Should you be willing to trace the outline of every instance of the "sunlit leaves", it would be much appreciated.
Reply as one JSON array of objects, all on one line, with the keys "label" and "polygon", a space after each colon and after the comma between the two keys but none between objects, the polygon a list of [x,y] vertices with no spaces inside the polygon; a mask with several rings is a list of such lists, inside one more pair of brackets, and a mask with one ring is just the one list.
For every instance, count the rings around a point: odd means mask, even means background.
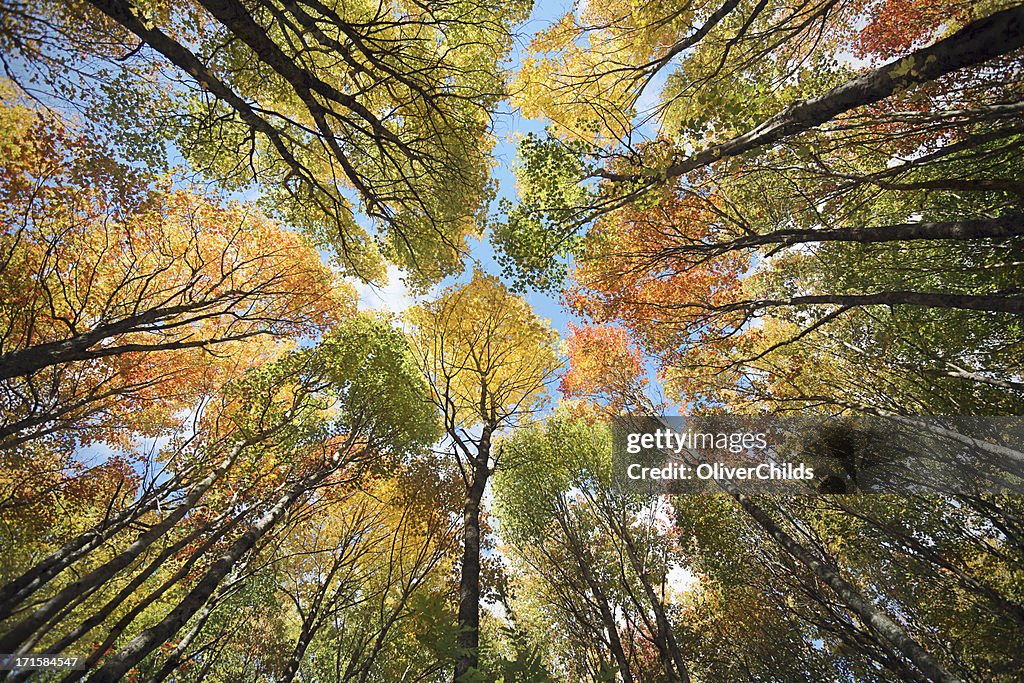
[{"label": "sunlit leaves", "polygon": [[67,130],[59,120],[24,107],[12,106],[2,109],[4,145],[10,149],[0,179],[2,234],[5,257],[0,273],[3,355],[8,379],[5,388],[11,436],[65,429],[83,440],[131,438],[127,425],[152,434],[164,427],[162,421],[246,369],[266,360],[284,338],[318,334],[354,310],[354,293],[324,266],[305,238],[284,229],[249,206],[224,202],[188,187],[174,187],[170,178],[156,179],[117,161],[101,144]]},{"label": "sunlit leaves", "polygon": [[557,336],[546,321],[539,319],[525,301],[511,293],[495,277],[476,272],[467,284],[448,289],[436,300],[414,307],[406,316],[413,328],[410,337],[413,348],[430,380],[435,402],[463,428],[485,423],[495,427],[509,424],[518,417],[538,409],[544,401],[544,388],[557,367]]}]

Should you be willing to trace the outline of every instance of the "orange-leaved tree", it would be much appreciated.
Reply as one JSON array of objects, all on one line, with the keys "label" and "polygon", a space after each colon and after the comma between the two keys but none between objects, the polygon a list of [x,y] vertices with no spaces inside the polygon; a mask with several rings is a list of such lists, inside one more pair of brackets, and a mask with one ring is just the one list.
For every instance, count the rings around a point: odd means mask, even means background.
[{"label": "orange-leaved tree", "polygon": [[14,104],[0,108],[0,142],[6,150],[0,175],[0,385],[7,409],[0,437],[8,446],[51,433],[81,441],[116,440],[133,431],[156,432],[168,417],[269,356],[278,340],[317,335],[354,310],[353,293],[321,263],[318,253],[305,240],[239,202],[228,203],[120,163],[100,141],[85,138],[52,115]]}]

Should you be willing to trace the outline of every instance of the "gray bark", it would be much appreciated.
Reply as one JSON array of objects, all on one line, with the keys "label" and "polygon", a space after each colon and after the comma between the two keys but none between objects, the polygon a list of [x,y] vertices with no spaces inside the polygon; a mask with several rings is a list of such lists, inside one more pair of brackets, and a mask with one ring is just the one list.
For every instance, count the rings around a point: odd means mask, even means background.
[{"label": "gray bark", "polygon": [[228,469],[247,444],[239,444],[234,447],[218,466],[192,489],[179,506],[158,523],[139,536],[130,546],[110,560],[69,584],[51,598],[35,609],[30,615],[14,626],[0,638],[0,651],[15,653],[35,632],[80,595],[102,585],[131,563],[179,522],[189,511],[193,510],[201,498]]},{"label": "gray bark", "polygon": [[458,683],[467,672],[478,665],[479,643],[480,577],[480,558],[481,536],[480,521],[481,503],[490,472],[489,468],[491,427],[485,426],[478,446],[463,512],[463,553],[460,580],[458,619],[459,630],[458,645],[462,653],[456,663],[453,680]]},{"label": "gray bark", "polygon": [[207,602],[221,583],[243,556],[255,546],[282,519],[289,508],[304,494],[328,476],[335,468],[326,468],[297,482],[268,510],[234,541],[224,555],[217,559],[188,594],[157,624],[139,634],[120,651],[111,657],[88,679],[88,683],[113,683],[122,679],[125,674],[155,649],[175,635]]}]

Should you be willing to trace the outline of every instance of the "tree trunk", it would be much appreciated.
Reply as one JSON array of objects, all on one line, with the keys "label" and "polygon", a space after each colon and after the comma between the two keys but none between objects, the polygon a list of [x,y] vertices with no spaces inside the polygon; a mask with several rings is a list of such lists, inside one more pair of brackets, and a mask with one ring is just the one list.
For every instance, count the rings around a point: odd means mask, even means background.
[{"label": "tree trunk", "polygon": [[491,428],[485,425],[473,465],[463,513],[463,554],[460,578],[458,621],[459,630],[458,643],[461,652],[455,666],[454,681],[458,683],[467,672],[478,665],[479,643],[480,577],[480,548],[481,544],[480,515],[481,502],[490,472],[489,468]]},{"label": "tree trunk", "polygon": [[256,545],[284,516],[287,511],[300,497],[322,481],[337,468],[331,467],[319,471],[302,479],[294,485],[242,535],[234,541],[225,554],[216,561],[178,605],[157,624],[139,634],[119,652],[108,659],[103,666],[88,679],[88,683],[113,683],[122,679],[126,673],[155,649],[175,635],[206,603],[220,584],[240,559]]},{"label": "tree trunk", "polygon": [[1024,235],[1024,220],[1018,217],[998,219],[908,223],[874,227],[857,227],[834,229],[792,229],[780,230],[758,235],[751,235],[720,243],[685,245],[665,250],[669,254],[680,254],[708,252],[718,254],[735,250],[767,245],[788,246],[796,244],[838,241],[842,242],[871,243],[923,240],[955,240],[959,241],[1008,238]]},{"label": "tree trunk", "polygon": [[[996,13],[970,24],[954,34],[914,53],[854,78],[816,98],[796,103],[744,134],[671,164],[664,172],[664,177],[673,178],[710,164],[722,158],[736,156],[811,129],[847,111],[879,101],[899,91],[930,81],[960,69],[976,65],[1010,53],[1024,46],[1024,6],[1017,6]],[[608,173],[604,176],[614,180],[644,180],[650,178]]]},{"label": "tree trunk", "polygon": [[967,295],[929,292],[901,291],[885,291],[866,294],[829,294],[797,296],[781,299],[750,300],[716,306],[707,306],[700,304],[680,304],[677,308],[705,308],[714,311],[746,310],[751,311],[776,307],[792,307],[806,305],[835,305],[849,308],[878,305],[892,306],[901,305],[945,309],[955,309],[1020,314],[1024,314],[1024,297],[1013,297],[994,295]]},{"label": "tree trunk", "polygon": [[289,658],[285,671],[280,679],[280,683],[291,683],[297,674],[306,651],[315,634],[316,624],[304,621],[297,641]]},{"label": "tree trunk", "polygon": [[[216,607],[224,591],[224,586],[230,586],[233,580],[229,577],[226,584],[219,589],[203,607],[197,615],[193,625],[183,638],[178,642],[173,650],[157,672],[149,679],[146,683],[161,683],[181,665],[183,655],[203,628]],[[72,683],[65,680],[60,683]]]},{"label": "tree trunk", "polygon": [[[912,663],[934,683],[961,683],[960,679],[951,673],[937,660],[910,636],[904,629],[881,610],[861,595],[859,591],[819,558],[788,534],[760,507],[728,481],[715,479],[716,485],[733,498],[741,507],[785,552],[808,568],[820,580],[830,587],[847,607],[880,638],[880,642],[887,644]],[[700,465],[705,462],[696,451],[688,451],[689,455]]]},{"label": "tree trunk", "polygon": [[157,524],[151,527],[137,538],[131,545],[118,555],[68,585],[33,611],[30,615],[14,626],[0,640],[0,652],[17,653],[19,649],[35,632],[75,599],[84,594],[91,592],[108,581],[119,572],[128,566],[154,543],[162,537],[192,510],[204,495],[229,468],[248,443],[236,445],[218,466],[193,488],[178,507]]},{"label": "tree trunk", "polygon": [[[61,653],[97,626],[103,623],[125,600],[134,595],[150,576],[154,574],[166,561],[207,532],[213,530],[216,525],[202,525],[165,548],[138,573],[113,597],[100,608],[78,624],[73,630],[47,649],[47,653],[56,655]],[[218,538],[228,529],[220,529],[213,538]],[[49,630],[44,628],[43,635]]]},{"label": "tree trunk", "polygon": [[614,613],[603,590],[591,571],[592,560],[584,544],[573,532],[568,521],[568,511],[563,502],[560,502],[559,511],[554,517],[562,530],[579,567],[582,577],[590,590],[598,607],[606,633],[608,645],[619,671],[623,683],[634,683],[628,660],[619,635]]},{"label": "tree trunk", "polygon": [[[342,566],[344,555],[336,553],[331,568],[318,587],[311,605],[302,619],[299,637],[287,663],[286,669],[279,683],[291,683],[297,674],[307,649],[323,622],[323,614],[324,606],[333,579]],[[332,602],[337,599],[336,591]]]},{"label": "tree trunk", "polygon": [[[198,561],[204,557],[209,549],[242,521],[244,512],[228,519],[226,524],[216,530],[205,539],[201,545],[192,552],[188,558],[174,573],[143,597],[138,598],[125,613],[120,616],[109,628],[104,640],[93,644],[91,652],[79,664],[80,668],[72,670],[62,679],[60,683],[73,683],[85,677],[90,669],[108,653],[122,634],[126,632],[134,621],[154,603],[164,596],[167,591],[180,584],[189,574]],[[52,651],[55,655],[67,649],[67,645],[57,644]],[[14,680],[10,683],[20,683]]]},{"label": "tree trunk", "polygon": [[160,331],[160,323],[167,323],[178,316],[190,313],[200,316],[217,306],[228,308],[231,301],[227,296],[215,299],[148,310],[141,313],[103,324],[67,339],[35,345],[0,355],[0,380],[31,374],[46,367],[69,362],[101,358],[126,352],[182,349],[211,344],[218,340],[175,341],[149,344],[128,344],[92,349],[95,345],[106,339],[135,332]]}]

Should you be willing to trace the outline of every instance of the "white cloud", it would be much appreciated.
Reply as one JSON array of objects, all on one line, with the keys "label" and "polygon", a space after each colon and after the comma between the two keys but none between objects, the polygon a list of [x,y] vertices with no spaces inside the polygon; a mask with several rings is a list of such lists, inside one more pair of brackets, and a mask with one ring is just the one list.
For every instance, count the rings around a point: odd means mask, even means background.
[{"label": "white cloud", "polygon": [[693,590],[698,583],[698,579],[689,569],[675,564],[668,572],[666,576],[666,582],[668,589],[675,593],[681,593]]},{"label": "white cloud", "polygon": [[387,272],[388,283],[382,287],[360,282],[354,282],[358,297],[358,305],[361,310],[372,310],[385,311],[397,314],[404,312],[407,308],[415,302],[407,287],[401,279],[404,275],[403,271],[395,266],[389,266]]}]

